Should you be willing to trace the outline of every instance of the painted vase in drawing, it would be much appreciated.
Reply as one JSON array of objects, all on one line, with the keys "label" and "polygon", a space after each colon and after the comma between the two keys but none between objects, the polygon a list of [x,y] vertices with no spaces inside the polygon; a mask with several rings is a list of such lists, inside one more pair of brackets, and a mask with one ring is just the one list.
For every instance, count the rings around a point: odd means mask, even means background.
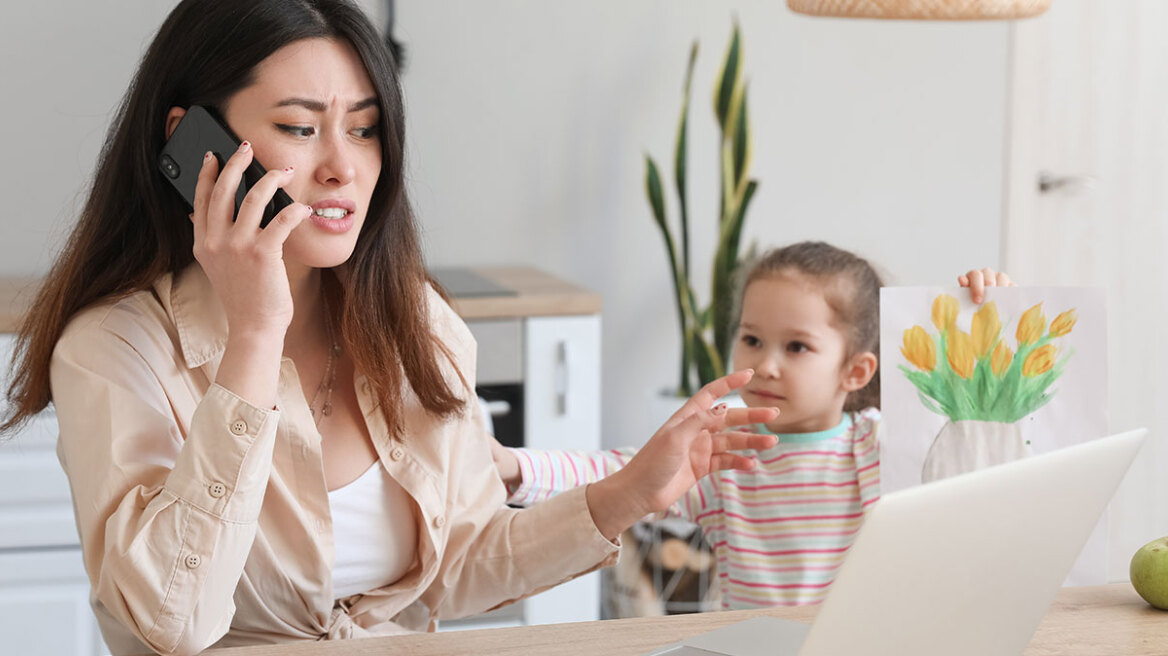
[{"label": "painted vase in drawing", "polygon": [[921,479],[924,483],[1027,457],[1033,453],[1029,442],[1022,437],[1021,424],[971,420],[947,421],[936,437],[927,454],[923,465]]}]

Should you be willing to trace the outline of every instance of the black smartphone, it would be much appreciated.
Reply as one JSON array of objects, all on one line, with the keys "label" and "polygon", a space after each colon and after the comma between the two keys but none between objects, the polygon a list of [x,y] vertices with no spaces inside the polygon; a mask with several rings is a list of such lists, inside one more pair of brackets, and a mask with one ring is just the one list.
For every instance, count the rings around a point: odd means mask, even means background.
[{"label": "black smartphone", "polygon": [[[183,198],[192,212],[196,186],[205,153],[212,152],[219,162],[221,169],[229,157],[236,152],[241,142],[231,132],[210,110],[198,105],[193,105],[187,111],[164,146],[159,156],[158,167]],[[235,197],[235,213],[237,217],[241,203],[249,190],[265,173],[264,168],[254,158],[245,171]],[[265,227],[283,209],[293,202],[284,190],[278,189],[265,209],[260,227]]]}]

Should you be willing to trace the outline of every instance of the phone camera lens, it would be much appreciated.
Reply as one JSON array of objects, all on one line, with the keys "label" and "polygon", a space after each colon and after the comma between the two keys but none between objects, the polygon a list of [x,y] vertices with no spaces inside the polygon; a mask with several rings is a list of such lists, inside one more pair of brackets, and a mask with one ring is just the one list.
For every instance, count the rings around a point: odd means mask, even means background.
[{"label": "phone camera lens", "polygon": [[172,179],[177,179],[180,174],[180,169],[177,163],[168,155],[162,155],[160,162],[160,164],[165,174]]}]

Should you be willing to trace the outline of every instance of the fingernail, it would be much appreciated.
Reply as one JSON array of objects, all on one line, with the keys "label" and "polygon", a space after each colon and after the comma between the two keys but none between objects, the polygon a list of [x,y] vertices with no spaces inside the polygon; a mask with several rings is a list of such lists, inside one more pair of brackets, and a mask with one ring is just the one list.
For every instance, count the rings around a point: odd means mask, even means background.
[{"label": "fingernail", "polygon": [[204,163],[208,162],[212,159],[213,155],[212,151],[207,151],[204,156]]},{"label": "fingernail", "polygon": [[711,412],[716,415],[720,415],[725,414],[728,408],[726,404],[722,403],[717,405],[712,408]]},{"label": "fingernail", "polygon": [[292,173],[294,169],[294,167],[290,166],[288,168],[287,166],[284,170],[285,173]]},{"label": "fingernail", "polygon": [[247,141],[243,141],[240,145],[239,152],[245,152],[251,149],[251,144]]}]

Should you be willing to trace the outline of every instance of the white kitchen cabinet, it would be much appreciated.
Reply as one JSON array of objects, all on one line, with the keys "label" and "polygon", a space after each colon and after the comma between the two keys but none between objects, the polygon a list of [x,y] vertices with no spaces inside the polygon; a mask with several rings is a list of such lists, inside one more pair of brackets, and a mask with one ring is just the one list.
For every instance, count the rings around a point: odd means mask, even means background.
[{"label": "white kitchen cabinet", "polygon": [[[539,449],[575,449],[593,451],[600,449],[600,316],[532,318],[526,321],[525,426],[528,447]],[[527,624],[540,624],[596,620],[600,618],[600,573],[595,572],[546,591],[526,601],[524,619]]]},{"label": "white kitchen cabinet", "polygon": [[97,656],[108,654],[88,601],[90,586],[82,565],[79,547],[55,549],[0,549],[0,633],[3,637],[2,653],[25,656]]},{"label": "white kitchen cabinet", "polygon": [[[56,417],[50,410],[32,420],[21,432],[0,443],[0,635],[4,636],[0,653],[34,656],[90,656],[108,653],[88,603],[89,581],[84,571],[73,515],[68,483],[55,454],[57,431]],[[0,338],[0,355],[5,363],[9,362],[13,335],[4,333]]]}]

